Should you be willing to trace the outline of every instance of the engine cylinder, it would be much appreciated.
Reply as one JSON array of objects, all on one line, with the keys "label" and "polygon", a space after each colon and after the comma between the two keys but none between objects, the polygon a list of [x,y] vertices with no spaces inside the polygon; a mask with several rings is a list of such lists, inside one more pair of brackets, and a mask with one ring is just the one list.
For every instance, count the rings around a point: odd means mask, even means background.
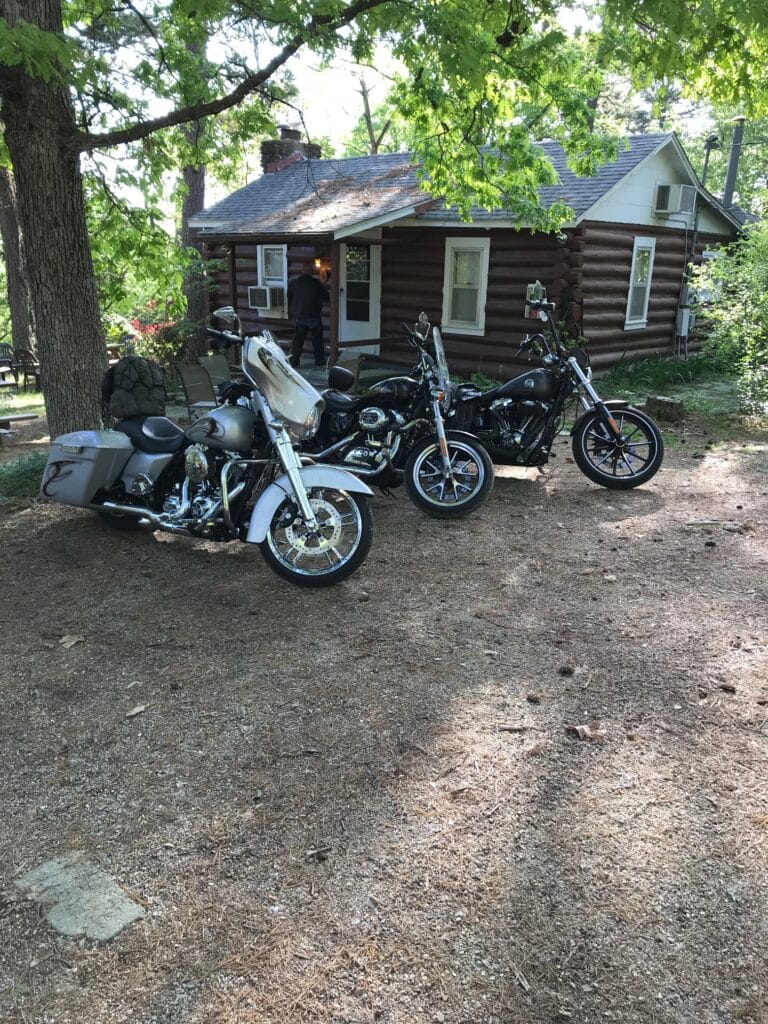
[{"label": "engine cylinder", "polygon": [[209,472],[208,462],[205,451],[201,445],[193,445],[187,451],[185,457],[185,473],[190,482],[198,484],[207,479]]},{"label": "engine cylinder", "polygon": [[370,433],[385,432],[389,427],[389,418],[386,412],[382,409],[378,407],[367,407],[360,411],[358,419],[361,428]]}]

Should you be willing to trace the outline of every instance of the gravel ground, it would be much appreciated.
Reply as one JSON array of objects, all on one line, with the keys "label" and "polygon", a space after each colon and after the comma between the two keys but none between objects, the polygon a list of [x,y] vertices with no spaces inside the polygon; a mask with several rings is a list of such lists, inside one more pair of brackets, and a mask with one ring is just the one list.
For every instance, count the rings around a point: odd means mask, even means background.
[{"label": "gravel ground", "polygon": [[[499,479],[487,506],[462,524],[427,519],[401,493],[374,499],[376,536],[369,560],[351,580],[325,592],[303,592],[273,576],[256,551],[158,534],[119,535],[85,512],[42,506],[0,518],[3,589],[0,743],[3,827],[0,833],[0,1020],[33,1024],[295,1024],[424,1024],[598,1024],[766,1024],[768,1020],[768,582],[767,437],[708,438],[691,425],[675,431],[662,473],[634,493],[604,492],[580,475],[562,442],[546,476]],[[77,850],[104,867],[147,913],[107,945],[61,937],[13,886],[14,877],[46,860]]]}]

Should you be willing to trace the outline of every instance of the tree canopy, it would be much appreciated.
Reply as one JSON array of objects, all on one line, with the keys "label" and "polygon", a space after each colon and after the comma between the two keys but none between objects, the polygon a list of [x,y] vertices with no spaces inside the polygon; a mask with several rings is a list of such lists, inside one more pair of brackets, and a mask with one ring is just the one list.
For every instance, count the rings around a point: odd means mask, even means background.
[{"label": "tree canopy", "polygon": [[[543,126],[560,141],[574,170],[587,174],[613,150],[611,142],[592,131],[594,102],[607,72],[628,68],[637,86],[675,78],[689,91],[740,104],[749,115],[768,110],[768,88],[764,70],[768,53],[768,13],[763,0],[709,0],[686,4],[664,0],[607,0],[592,10],[594,28],[583,29],[579,39],[566,29],[582,6],[573,0],[442,0],[275,0],[267,7],[250,0],[117,0],[0,0],[0,108],[10,160],[17,180],[19,215],[32,271],[30,284],[52,429],[97,422],[96,370],[103,348],[83,204],[82,155],[111,150],[134,159],[143,179],[160,182],[164,168],[203,161],[215,148],[224,112],[244,108],[243,136],[269,129],[273,102],[284,97],[291,60],[307,50],[326,58],[342,50],[358,61],[372,60],[377,43],[386,42],[403,69],[393,91],[395,106],[409,125],[428,186],[467,213],[472,204],[506,208],[522,225],[555,230],[569,213],[563,203],[542,209],[536,188],[557,179],[541,150],[532,145]],[[81,364],[88,399],[73,402],[66,392],[71,361]],[[51,292],[80,297],[77,310],[51,309]],[[183,126],[205,121],[205,132],[183,132]]]}]

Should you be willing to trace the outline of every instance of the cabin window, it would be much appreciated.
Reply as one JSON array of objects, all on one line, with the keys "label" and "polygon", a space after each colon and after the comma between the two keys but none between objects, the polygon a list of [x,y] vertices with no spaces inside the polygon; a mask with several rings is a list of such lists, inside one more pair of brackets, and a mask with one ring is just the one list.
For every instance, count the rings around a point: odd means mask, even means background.
[{"label": "cabin window", "polygon": [[442,328],[444,332],[478,335],[484,334],[490,242],[489,238],[474,238],[448,237],[446,241],[443,297]]},{"label": "cabin window", "polygon": [[286,318],[288,314],[286,297],[287,289],[287,245],[258,245],[257,250],[257,263],[258,285],[270,290],[266,293],[269,303],[268,307],[262,309],[262,316],[272,318]]},{"label": "cabin window", "polygon": [[647,317],[652,278],[656,239],[652,237],[639,237],[634,238],[634,245],[625,323],[625,330],[645,328],[647,324]]}]

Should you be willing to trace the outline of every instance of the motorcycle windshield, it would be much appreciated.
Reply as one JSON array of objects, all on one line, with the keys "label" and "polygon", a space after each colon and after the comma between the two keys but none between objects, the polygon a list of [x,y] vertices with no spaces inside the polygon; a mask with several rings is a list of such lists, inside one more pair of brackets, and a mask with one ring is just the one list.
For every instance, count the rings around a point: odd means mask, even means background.
[{"label": "motorcycle windshield", "polygon": [[434,356],[437,370],[438,382],[441,389],[447,397],[447,401],[449,401],[451,392],[449,371],[441,334],[439,328],[434,327],[432,331],[432,335],[434,350]]},{"label": "motorcycle windshield", "polygon": [[449,372],[440,330],[435,326],[432,331],[432,336],[435,362],[437,367],[439,384],[442,390],[449,391],[450,381]]},{"label": "motorcycle windshield", "polygon": [[317,429],[317,422],[324,407],[324,402],[319,393],[292,367],[275,341],[266,333],[261,336],[250,337],[245,340],[243,348],[243,369],[246,374],[260,390],[273,412],[283,420],[290,434],[300,439]]}]

